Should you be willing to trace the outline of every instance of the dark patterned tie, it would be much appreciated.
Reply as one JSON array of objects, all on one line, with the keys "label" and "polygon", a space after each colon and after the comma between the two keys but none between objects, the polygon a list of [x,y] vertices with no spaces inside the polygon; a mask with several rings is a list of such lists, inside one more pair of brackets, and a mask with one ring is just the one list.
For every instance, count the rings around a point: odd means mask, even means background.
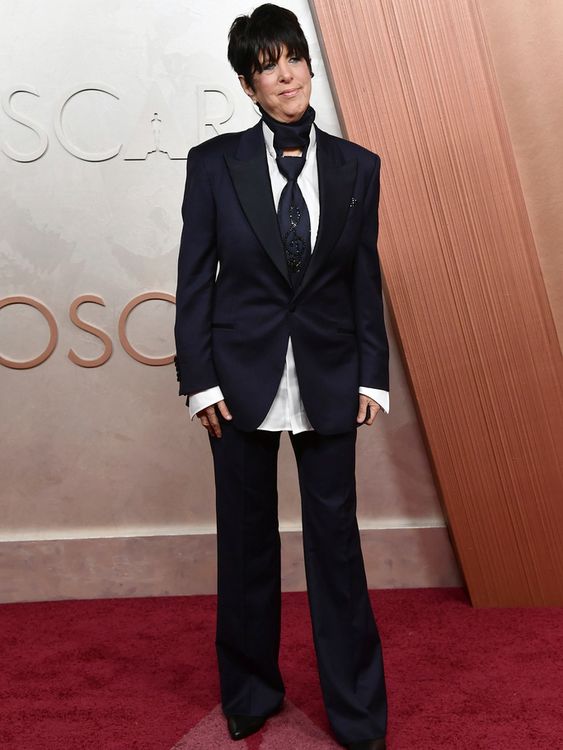
[{"label": "dark patterned tie", "polygon": [[277,152],[277,163],[280,171],[288,180],[281,194],[278,206],[278,220],[291,282],[294,289],[298,287],[302,279],[309,261],[311,252],[311,229],[309,213],[302,193],[296,181],[304,166],[307,148],[305,148],[301,156],[282,156],[281,151]]}]

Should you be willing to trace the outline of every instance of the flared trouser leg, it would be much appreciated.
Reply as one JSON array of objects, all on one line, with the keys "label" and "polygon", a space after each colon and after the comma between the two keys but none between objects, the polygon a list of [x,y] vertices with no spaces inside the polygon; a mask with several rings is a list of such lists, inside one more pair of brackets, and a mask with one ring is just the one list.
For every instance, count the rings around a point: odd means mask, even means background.
[{"label": "flared trouser leg", "polygon": [[245,432],[236,429],[227,421],[221,418],[222,438],[209,437],[213,454],[216,491],[218,590],[216,645],[223,711],[227,714],[268,715],[280,705],[285,691],[278,665],[281,603],[280,582],[280,544],[277,501],[277,461],[280,433],[263,431]]},{"label": "flared trouser leg", "polygon": [[356,513],[355,452],[357,434],[355,430],[341,435],[324,436],[314,432],[305,432],[290,436],[297,462],[302,504],[303,539],[308,595],[319,674],[327,715],[337,738],[342,742],[359,741],[386,735],[387,706],[381,643],[369,599]]}]

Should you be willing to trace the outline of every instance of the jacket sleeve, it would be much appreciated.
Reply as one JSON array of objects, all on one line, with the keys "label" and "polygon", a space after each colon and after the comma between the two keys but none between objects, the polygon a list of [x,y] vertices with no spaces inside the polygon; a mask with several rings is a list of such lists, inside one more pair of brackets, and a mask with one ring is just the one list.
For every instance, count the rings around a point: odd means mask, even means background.
[{"label": "jacket sleeve", "polygon": [[377,244],[379,222],[378,217],[380,186],[380,158],[376,155],[365,198],[362,233],[356,256],[354,274],[354,297],[356,328],[360,359],[359,383],[364,387],[379,389],[389,391],[389,375],[388,370],[389,352],[384,317],[381,276]]},{"label": "jacket sleeve", "polygon": [[183,226],[179,253],[176,298],[176,313],[174,330],[176,347],[175,362],[180,395],[197,392],[219,385],[214,366],[212,352],[211,323],[214,287],[217,265],[216,230],[216,207],[211,185],[200,149],[196,146],[188,153],[186,182],[182,208]]}]

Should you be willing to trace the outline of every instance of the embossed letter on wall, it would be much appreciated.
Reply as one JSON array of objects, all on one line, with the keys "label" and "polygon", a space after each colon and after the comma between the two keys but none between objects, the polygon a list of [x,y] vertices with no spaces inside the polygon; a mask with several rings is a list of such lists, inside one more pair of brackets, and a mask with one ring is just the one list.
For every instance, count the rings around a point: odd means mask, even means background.
[{"label": "embossed letter on wall", "polygon": [[[146,160],[150,153],[163,153],[173,160],[186,159],[188,144],[182,128],[178,127],[175,117],[159,87],[153,83],[130,131],[126,146],[122,149],[123,143],[119,142],[105,150],[97,150],[93,147],[88,151],[76,145],[72,140],[64,125],[65,110],[71,99],[95,91],[104,93],[119,101],[121,96],[110,85],[99,82],[90,82],[68,90],[58,103],[53,120],[53,127],[58,140],[65,150],[77,159],[90,162],[100,162],[112,159],[122,152],[124,160]],[[222,128],[233,116],[235,109],[234,99],[230,91],[220,84],[197,85],[194,100],[194,117],[197,121],[197,134],[200,142],[213,135],[223,132]],[[39,93],[30,85],[18,85],[2,96],[2,109],[9,119],[32,130],[38,136],[38,145],[27,153],[5,142],[0,144],[1,149],[7,157],[17,162],[26,163],[38,160],[47,152],[49,141],[48,133],[35,121],[13,109],[12,98],[19,93],[27,93],[39,97]],[[209,114],[207,108],[208,98],[219,95],[224,101],[224,111],[219,114]]]},{"label": "embossed letter on wall", "polygon": [[[48,359],[55,350],[58,339],[58,327],[53,312],[38,300],[29,296],[19,295],[0,299],[0,309],[13,304],[29,305],[39,311],[48,323],[49,329],[49,340],[45,348],[39,355],[28,360],[14,360],[0,354],[0,364],[11,369],[28,369],[38,366]],[[73,349],[69,349],[67,356],[71,362],[79,366],[88,368],[101,366],[111,358],[113,347],[109,334],[101,329],[80,319],[78,315],[78,307],[87,302],[105,306],[105,301],[99,295],[83,294],[72,301],[69,311],[70,320],[77,327],[99,338],[104,345],[103,353],[94,359],[85,359],[76,354]],[[127,336],[126,329],[128,317],[134,308],[146,301],[153,300],[160,300],[175,304],[175,297],[169,293],[156,291],[139,294],[127,303],[120,315],[118,326],[118,337],[123,348],[131,358],[142,364],[153,366],[169,365],[173,362],[173,354],[160,357],[149,357],[136,350],[131,344]]]}]

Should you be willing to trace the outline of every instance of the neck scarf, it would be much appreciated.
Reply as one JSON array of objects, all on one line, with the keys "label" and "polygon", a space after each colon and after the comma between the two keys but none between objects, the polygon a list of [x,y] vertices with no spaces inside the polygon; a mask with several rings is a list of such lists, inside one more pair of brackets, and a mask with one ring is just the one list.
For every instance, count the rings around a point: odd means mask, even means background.
[{"label": "neck scarf", "polygon": [[299,148],[304,152],[309,143],[310,131],[315,118],[315,111],[310,105],[299,120],[292,122],[281,122],[275,119],[270,115],[258,104],[264,122],[274,134],[274,148],[278,154],[285,149]]}]

